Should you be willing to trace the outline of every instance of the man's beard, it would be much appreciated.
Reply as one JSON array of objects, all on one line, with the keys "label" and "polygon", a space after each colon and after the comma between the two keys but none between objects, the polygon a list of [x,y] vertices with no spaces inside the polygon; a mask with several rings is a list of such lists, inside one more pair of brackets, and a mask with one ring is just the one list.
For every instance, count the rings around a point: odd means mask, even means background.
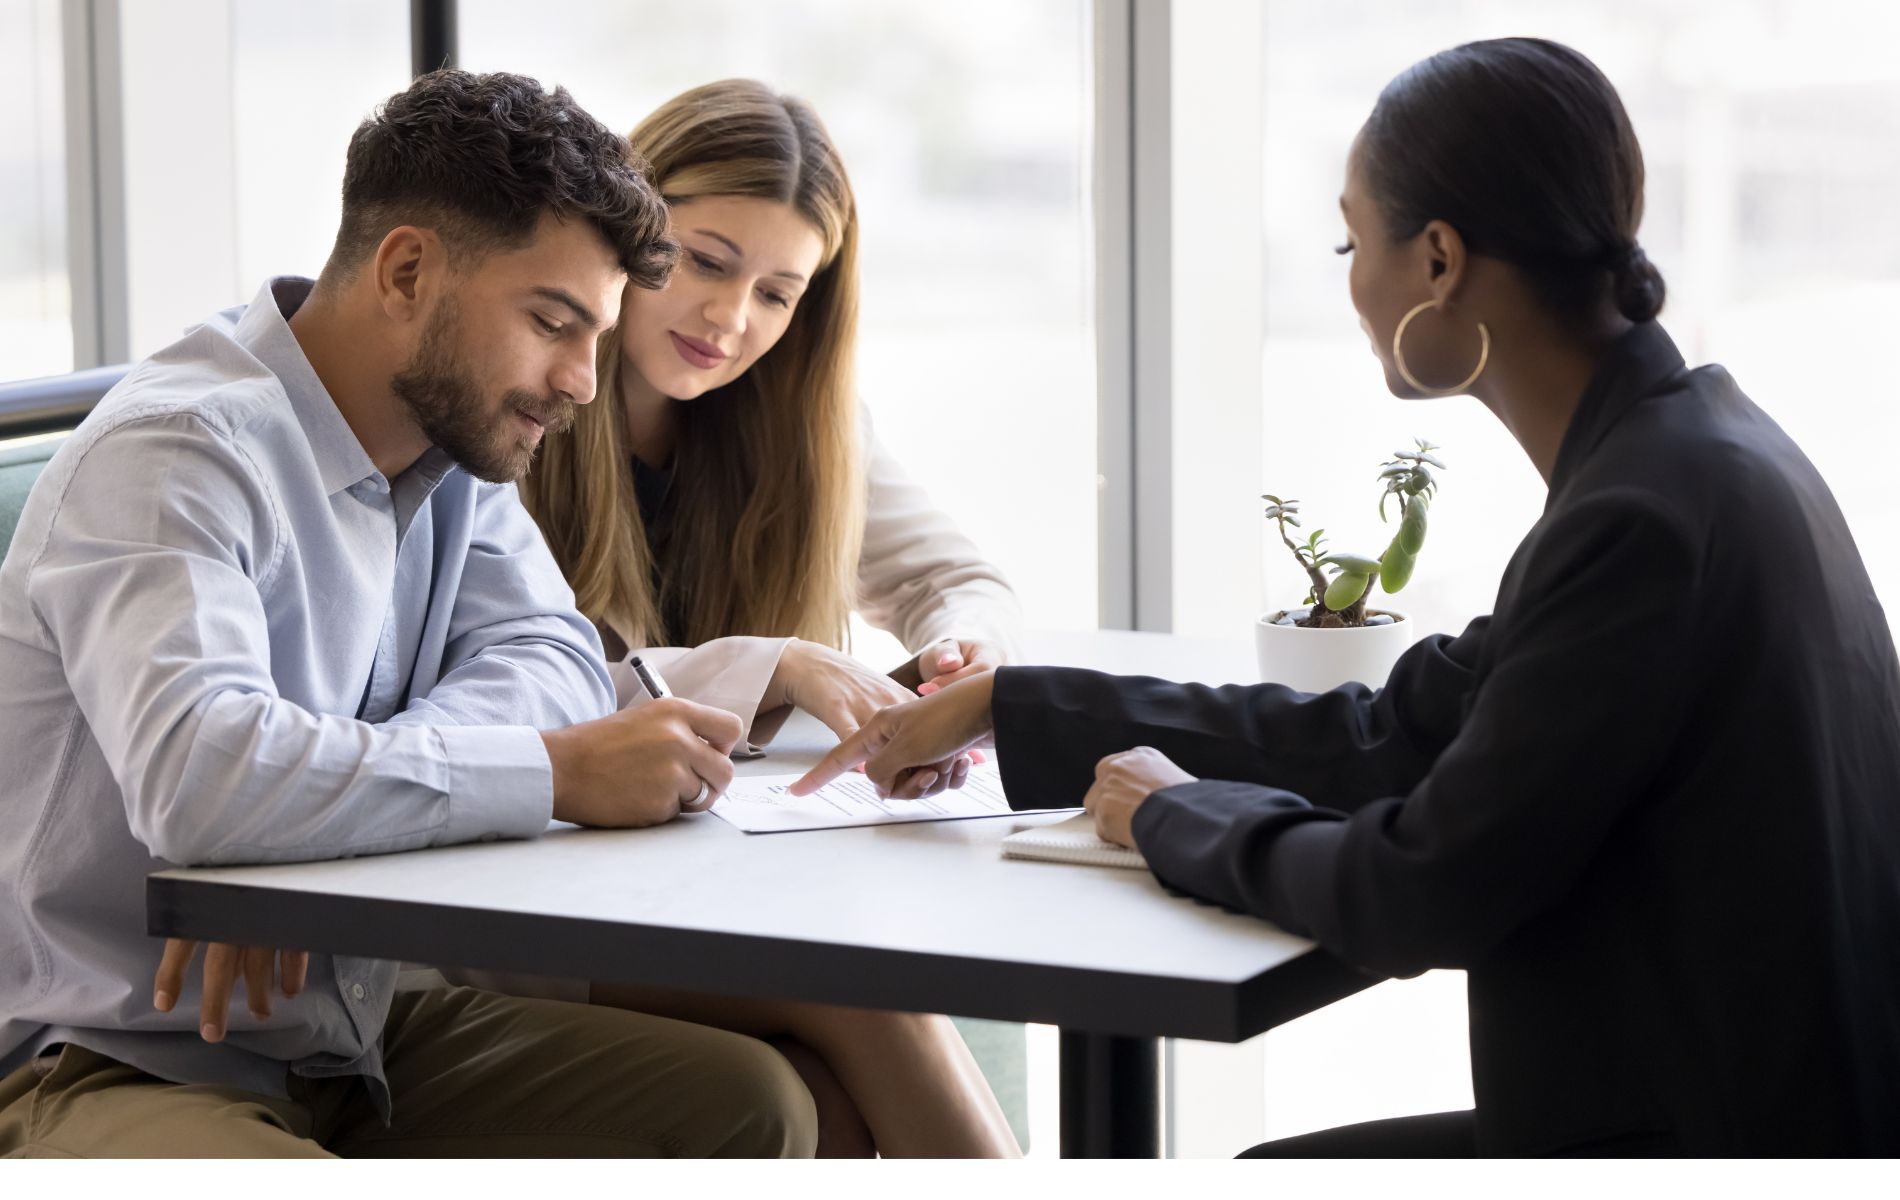
[{"label": "man's beard", "polygon": [[544,425],[543,438],[565,430],[574,420],[573,404],[556,396],[539,396],[522,388],[504,392],[497,411],[486,408],[475,380],[456,365],[461,346],[459,312],[451,301],[445,301],[432,317],[410,362],[391,379],[391,388],[425,436],[472,476],[494,484],[518,481],[527,472],[539,442],[529,443],[515,432],[515,414],[521,411]]}]

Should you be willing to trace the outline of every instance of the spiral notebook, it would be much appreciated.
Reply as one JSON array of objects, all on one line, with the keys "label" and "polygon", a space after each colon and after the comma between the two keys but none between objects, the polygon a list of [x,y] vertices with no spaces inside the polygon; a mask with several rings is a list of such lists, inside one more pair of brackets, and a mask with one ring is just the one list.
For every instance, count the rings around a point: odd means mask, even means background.
[{"label": "spiral notebook", "polygon": [[1087,865],[1145,870],[1147,865],[1140,851],[1105,841],[1096,834],[1093,816],[1085,812],[1061,822],[1023,829],[1002,838],[1001,844],[1004,856]]}]

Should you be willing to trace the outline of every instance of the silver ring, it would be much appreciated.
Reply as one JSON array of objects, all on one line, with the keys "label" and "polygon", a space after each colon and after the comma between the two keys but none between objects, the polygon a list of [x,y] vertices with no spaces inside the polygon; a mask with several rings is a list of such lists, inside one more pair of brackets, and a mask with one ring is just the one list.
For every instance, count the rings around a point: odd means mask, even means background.
[{"label": "silver ring", "polygon": [[690,802],[682,806],[686,811],[699,811],[701,807],[707,800],[710,793],[710,784],[703,779],[698,792]]}]

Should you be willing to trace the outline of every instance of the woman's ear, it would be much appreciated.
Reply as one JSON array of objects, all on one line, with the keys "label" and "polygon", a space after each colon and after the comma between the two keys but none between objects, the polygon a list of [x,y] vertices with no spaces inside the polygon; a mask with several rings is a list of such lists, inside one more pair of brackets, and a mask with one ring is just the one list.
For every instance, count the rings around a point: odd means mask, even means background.
[{"label": "woman's ear", "polygon": [[1461,286],[1468,264],[1468,253],[1464,242],[1457,230],[1442,220],[1431,220],[1419,234],[1429,287],[1435,299],[1442,303],[1453,297]]}]

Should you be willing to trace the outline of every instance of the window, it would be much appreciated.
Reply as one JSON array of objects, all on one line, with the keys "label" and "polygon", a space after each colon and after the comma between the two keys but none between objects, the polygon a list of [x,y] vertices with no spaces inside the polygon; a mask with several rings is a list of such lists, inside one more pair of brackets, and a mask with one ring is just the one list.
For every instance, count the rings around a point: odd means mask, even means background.
[{"label": "window", "polygon": [[[1097,610],[1092,248],[1087,176],[1092,130],[1090,10],[1085,0],[991,1],[949,8],[828,0],[789,5],[593,0],[564,9],[561,22],[523,21],[517,8],[487,0],[462,0],[459,60],[471,70],[515,70],[566,86],[592,111],[623,132],[664,99],[707,80],[748,73],[814,102],[840,143],[863,210],[860,384],[884,441],[1016,583],[1034,626],[1093,628]],[[249,300],[269,274],[317,272],[334,238],[345,147],[359,120],[409,79],[407,8],[374,0],[325,0],[291,7],[264,0],[180,0],[118,6],[124,160],[126,356],[140,359],[219,309]],[[0,264],[0,340],[9,378],[68,369],[58,12],[55,0],[6,0],[39,39],[6,43],[17,106],[36,115],[34,140],[8,139],[6,153],[29,185],[9,189]]]},{"label": "window", "polygon": [[859,383],[883,442],[1012,580],[1034,627],[1094,628],[1097,610],[1095,398],[1088,155],[1093,121],[1089,8],[1083,0],[984,0],[951,6],[892,5],[879,0],[819,0],[766,6],[743,0],[591,0],[566,6],[561,22],[523,22],[516,7],[493,0],[461,0],[461,62],[471,70],[514,70],[567,86],[583,106],[623,133],[672,95],[715,79],[746,75],[812,102],[836,139],[857,193],[861,215],[862,302]]},{"label": "window", "polygon": [[0,108],[9,114],[9,133],[0,146],[0,241],[0,378],[15,379],[64,373],[73,367],[70,290],[67,264],[66,145],[61,38],[61,15],[58,0],[0,0],[0,25],[10,32],[0,43]]},{"label": "window", "polygon": [[[1504,561],[1542,507],[1543,485],[1501,425],[1471,399],[1399,403],[1388,395],[1346,296],[1344,263],[1329,253],[1342,234],[1336,206],[1348,144],[1386,81],[1414,60],[1463,40],[1519,34],[1550,37],[1587,53],[1619,88],[1645,153],[1648,182],[1642,241],[1670,285],[1662,320],[1691,363],[1720,362],[1801,444],[1827,477],[1866,551],[1876,551],[1900,504],[1865,454],[1900,432],[1900,411],[1878,399],[1889,372],[1885,339],[1900,302],[1900,227],[1891,218],[1891,197],[1900,187],[1900,65],[1876,49],[1900,29],[1900,13],[1851,3],[1650,4],[1627,0],[1584,6],[1552,0],[1504,5],[1473,0],[1316,6],[1287,1],[1269,4],[1266,35],[1266,478],[1343,537],[1364,528],[1367,546],[1380,544],[1370,468],[1414,433],[1442,443],[1450,467],[1433,510],[1432,541],[1402,602],[1430,629],[1455,630],[1490,607]],[[1302,586],[1284,552],[1266,558],[1272,594],[1283,597]],[[1869,564],[1877,584],[1900,589],[1900,561],[1875,552]]]},{"label": "window", "polygon": [[340,189],[348,140],[368,111],[409,82],[407,7],[373,0],[330,0],[286,6],[267,0],[182,0],[164,5],[120,4],[130,358],[146,357],[222,307],[248,302],[271,274],[316,274],[327,256],[340,215]]}]

